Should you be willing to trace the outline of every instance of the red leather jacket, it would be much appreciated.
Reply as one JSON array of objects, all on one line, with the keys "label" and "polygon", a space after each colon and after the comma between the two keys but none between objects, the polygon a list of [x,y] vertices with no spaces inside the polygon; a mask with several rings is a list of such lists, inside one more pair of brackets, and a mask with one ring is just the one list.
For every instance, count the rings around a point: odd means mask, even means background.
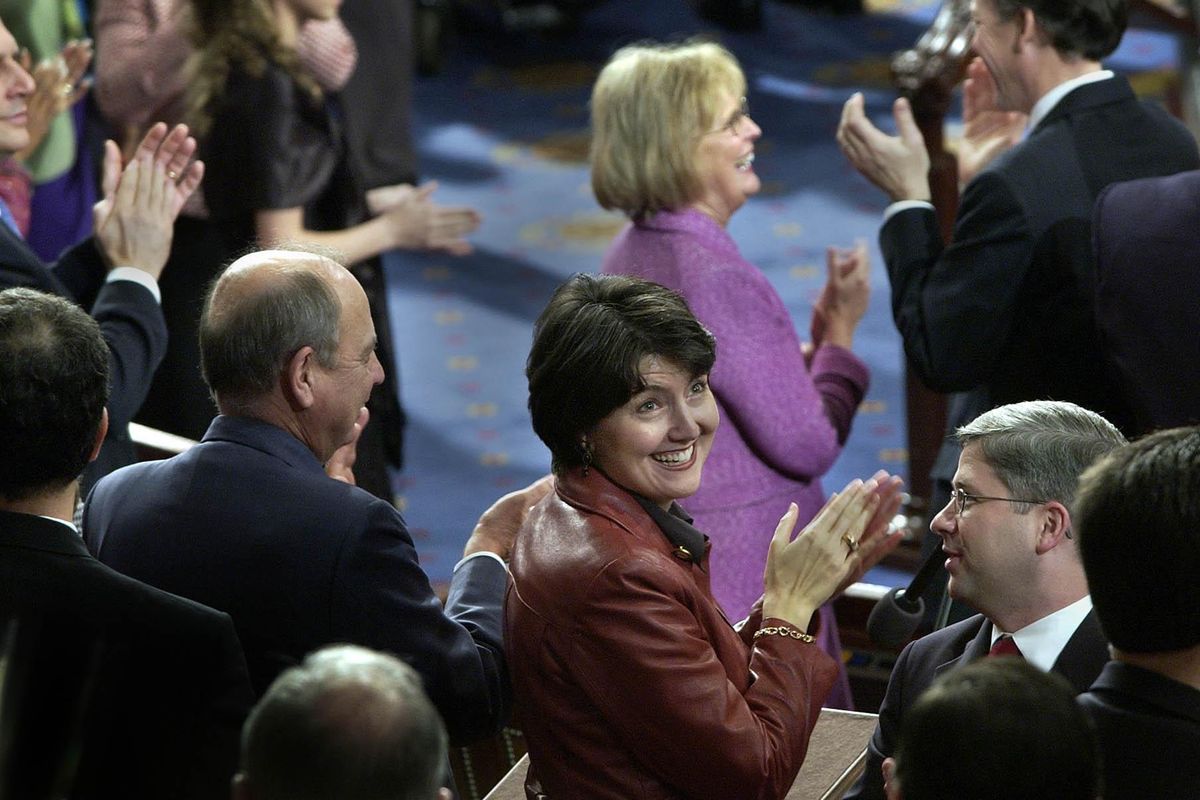
[{"label": "red leather jacket", "polygon": [[532,510],[515,544],[505,615],[505,636],[519,719],[528,741],[531,766],[525,789],[528,797],[607,799],[783,798],[790,788],[805,756],[811,730],[836,674],[835,662],[817,646],[778,636],[762,637],[754,647],[748,642],[757,624],[738,634],[710,595],[706,553],[700,564],[672,555],[673,546],[636,500],[597,471],[574,470],[558,479],[556,491]]}]

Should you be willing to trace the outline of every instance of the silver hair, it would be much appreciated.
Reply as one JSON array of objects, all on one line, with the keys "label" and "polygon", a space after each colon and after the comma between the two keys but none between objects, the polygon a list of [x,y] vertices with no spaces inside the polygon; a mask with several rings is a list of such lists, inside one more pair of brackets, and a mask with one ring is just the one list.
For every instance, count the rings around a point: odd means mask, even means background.
[{"label": "silver hair", "polygon": [[[990,410],[956,431],[955,437],[962,446],[978,443],[984,459],[1009,491],[1017,497],[1060,502],[1071,508],[1080,475],[1101,456],[1126,443],[1125,437],[1101,415],[1069,402],[1041,400],[1010,404]],[[1028,504],[1016,504],[1020,514],[1029,511]]]},{"label": "silver hair", "polygon": [[422,689],[421,680],[413,668],[393,656],[350,645],[326,648],[309,655],[302,664],[281,674],[248,717],[242,736],[242,779],[249,783],[254,797],[266,800],[332,800],[349,797],[362,800],[426,800],[435,797],[443,784],[448,740],[441,718]]}]

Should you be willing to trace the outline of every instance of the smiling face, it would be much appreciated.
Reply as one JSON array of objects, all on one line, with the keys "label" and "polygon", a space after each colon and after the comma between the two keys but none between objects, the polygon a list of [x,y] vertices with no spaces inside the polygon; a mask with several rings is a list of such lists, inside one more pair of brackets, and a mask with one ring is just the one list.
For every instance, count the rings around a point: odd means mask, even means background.
[{"label": "smiling face", "polygon": [[384,371],[375,353],[376,337],[367,299],[361,287],[349,272],[339,267],[333,286],[341,304],[336,362],[329,368],[316,363],[315,368],[320,375],[315,398],[314,417],[321,420],[323,429],[318,454],[322,461],[327,460],[338,447],[350,441],[356,421],[374,386],[382,382]]},{"label": "smiling face", "polygon": [[33,91],[34,83],[30,75],[22,68],[17,59],[18,45],[9,30],[0,21],[0,156],[7,157],[27,146],[29,142],[26,111],[26,98]]},{"label": "smiling face", "polygon": [[[942,538],[950,595],[995,620],[1010,604],[1010,598],[1026,591],[1036,567],[1038,534],[1042,517],[1037,508],[1021,514],[1016,504],[998,500],[968,501],[962,515],[956,515],[956,502],[952,499],[931,522],[931,529]],[[1011,493],[982,455],[980,443],[972,442],[963,449],[953,484],[969,494],[994,497],[1010,497]]]},{"label": "smiling face", "polygon": [[736,210],[761,189],[761,182],[753,168],[755,143],[763,133],[743,108],[743,100],[726,93],[719,106],[720,110],[712,130],[705,133],[698,144],[695,159],[695,172],[700,181],[701,195],[692,205],[725,225]]},{"label": "smiling face", "polygon": [[718,412],[706,375],[692,376],[672,362],[648,355],[638,367],[645,387],[601,420],[589,434],[595,464],[614,482],[667,509],[672,501],[690,496],[698,490],[703,467],[718,423]]},{"label": "smiling face", "polygon": [[1022,18],[1019,14],[1009,19],[1001,19],[992,0],[971,0],[971,16],[974,27],[972,49],[983,60],[996,85],[996,104],[998,110],[1029,113],[1037,98],[1030,98],[1020,78],[1021,32]]}]

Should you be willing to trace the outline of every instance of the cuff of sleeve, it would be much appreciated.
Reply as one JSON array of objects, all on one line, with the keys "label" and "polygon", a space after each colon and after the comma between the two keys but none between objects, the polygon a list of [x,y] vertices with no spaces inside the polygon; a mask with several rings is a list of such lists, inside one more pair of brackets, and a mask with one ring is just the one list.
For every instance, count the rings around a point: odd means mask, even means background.
[{"label": "cuff of sleeve", "polygon": [[464,557],[454,566],[454,572],[457,572],[460,567],[469,561],[476,558],[485,557],[493,559],[507,570],[507,566],[503,560],[497,554],[485,551],[480,551]]},{"label": "cuff of sleeve", "polygon": [[852,382],[860,393],[864,393],[869,384],[870,376],[869,368],[854,352],[839,345],[823,342],[814,354],[811,370],[814,378],[825,377],[829,373],[834,373]]},{"label": "cuff of sleeve", "polygon": [[145,287],[152,294],[156,301],[161,304],[161,293],[157,282],[150,274],[143,270],[135,267],[123,267],[115,267],[107,274],[106,282],[111,282],[119,280],[125,280],[137,283]]},{"label": "cuff of sleeve", "polygon": [[931,202],[916,200],[903,200],[891,204],[884,210],[883,221],[885,223],[897,214],[910,209],[924,209],[933,212],[934,208]]}]

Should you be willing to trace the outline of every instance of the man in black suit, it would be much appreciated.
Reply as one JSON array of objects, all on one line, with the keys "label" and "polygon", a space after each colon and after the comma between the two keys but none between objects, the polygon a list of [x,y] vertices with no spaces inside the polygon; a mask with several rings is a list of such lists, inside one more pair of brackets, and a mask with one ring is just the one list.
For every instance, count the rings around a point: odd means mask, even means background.
[{"label": "man in black suit", "polygon": [[1101,745],[1105,800],[1152,798],[1175,800],[1200,797],[1200,580],[1200,427],[1160,431],[1113,453],[1085,473],[1080,483],[1076,517],[1083,562],[1101,625],[1111,641],[1113,659],[1078,702],[1095,722]]},{"label": "man in black suit", "polygon": [[[175,216],[202,179],[203,164],[189,161],[197,145],[182,125],[169,132],[161,122],[149,130],[129,164],[123,168],[116,143],[106,142],[102,184],[103,197],[94,214],[94,235],[65,252],[54,266],[44,265],[13,228],[0,223],[0,289],[19,286],[37,289],[74,300],[96,317],[110,350],[109,369],[111,383],[109,436],[100,455],[84,476],[85,484],[134,459],[127,425],[144,400],[152,375],[165,354],[167,333],[160,306],[157,279],[169,255]],[[25,103],[34,86],[31,76],[17,63],[18,44],[0,21],[0,60],[6,63],[0,74],[0,158],[8,157],[27,146]]]},{"label": "man in black suit", "polygon": [[1106,642],[1093,610],[1072,530],[1071,507],[1079,475],[1100,456],[1126,443],[1119,431],[1100,416],[1071,403],[1034,401],[999,407],[980,416],[955,434],[962,449],[951,499],[930,525],[943,542],[951,596],[982,612],[907,645],[896,662],[868,750],[868,761],[861,783],[846,797],[884,798],[883,765],[895,752],[901,722],[907,709],[938,675],[993,653],[1019,654],[1039,669],[1057,672],[1080,693],[1090,685],[1107,660]]},{"label": "man in black suit", "polygon": [[262,694],[279,673],[319,647],[333,643],[353,643],[396,654],[416,667],[453,740],[465,741],[495,732],[505,719],[510,693],[502,650],[501,609],[507,576],[504,562],[525,512],[548,488],[515,493],[498,502],[479,522],[454,573],[445,610],[432,590],[403,519],[393,506],[352,485],[329,478],[323,467],[353,436],[368,394],[384,375],[375,353],[375,334],[365,292],[348,270],[327,258],[304,252],[266,251],[243,256],[217,280],[201,315],[202,370],[221,411],[198,446],[169,460],[132,465],[99,482],[84,511],[84,531],[89,548],[102,561],[131,576],[230,613],[244,645],[256,691]]},{"label": "man in black suit", "polygon": [[1200,422],[1200,337],[1196,337],[1196,310],[1200,303],[1200,278],[1195,265],[1200,236],[1200,171],[1112,184],[1097,199],[1093,225],[1097,267],[1097,321],[1103,355],[1116,391],[1132,410],[1134,435]]},{"label": "man in black suit", "polygon": [[[948,432],[998,404],[1045,398],[1071,401],[1098,412],[1126,430],[1130,412],[1106,387],[1094,323],[1094,268],[1090,224],[1097,194],[1113,182],[1175,173],[1200,167],[1195,138],[1160,108],[1139,103],[1125,79],[1101,68],[1100,60],[1116,49],[1126,26],[1129,0],[972,0],[975,54],[964,89],[964,133],[959,149],[959,178],[964,185],[951,242],[944,244],[930,200],[929,156],[906,99],[896,100],[894,114],[899,136],[886,136],[867,119],[861,93],[846,101],[837,142],[853,165],[891,197],[879,238],[892,285],[892,308],[911,368],[934,390],[963,393],[950,398]],[[949,438],[933,469],[935,506],[944,500],[958,451]]]},{"label": "man in black suit", "polygon": [[122,576],[90,557],[73,525],[79,474],[99,448],[107,427],[108,349],[96,322],[67,300],[19,287],[0,292],[0,437],[5,451],[0,463],[0,657],[0,797],[225,797],[236,762],[237,731],[253,699],[244,660],[229,616]]}]

